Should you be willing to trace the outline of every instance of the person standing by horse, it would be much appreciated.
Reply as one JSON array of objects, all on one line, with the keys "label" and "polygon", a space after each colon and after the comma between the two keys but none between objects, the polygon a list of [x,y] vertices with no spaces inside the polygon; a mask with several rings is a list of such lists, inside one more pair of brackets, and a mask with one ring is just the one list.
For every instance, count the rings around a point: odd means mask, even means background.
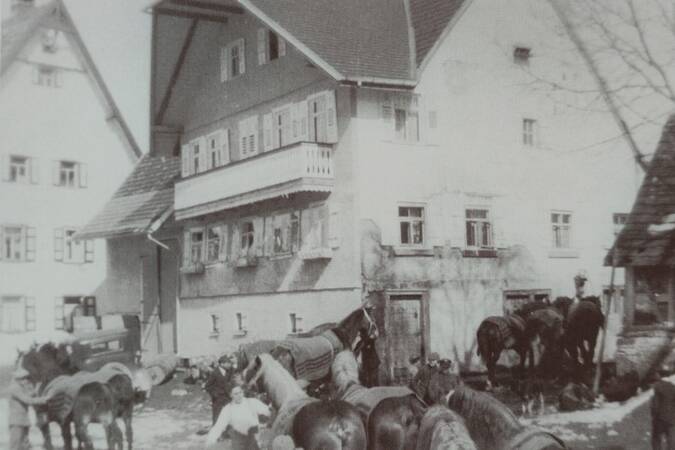
[{"label": "person standing by horse", "polygon": [[366,387],[372,387],[377,385],[380,360],[376,350],[375,339],[374,337],[369,336],[368,330],[362,329],[360,332],[360,340],[355,349],[357,355],[360,351],[361,359],[361,365],[360,382]]},{"label": "person standing by horse", "polygon": [[28,415],[28,410],[29,406],[45,404],[49,400],[49,396],[39,397],[35,396],[36,392],[35,388],[29,379],[29,372],[22,368],[18,368],[15,372],[9,389],[10,393],[9,416],[10,440],[10,450],[29,450],[31,447],[28,437],[29,433],[30,421]]},{"label": "person standing by horse", "polygon": [[654,393],[651,402],[652,434],[652,450],[659,450],[663,449],[662,443],[664,436],[666,441],[668,450],[675,450],[675,385],[667,380],[662,379],[656,382],[653,386]]},{"label": "person standing by horse", "polygon": [[234,371],[234,367],[232,359],[228,355],[224,355],[219,358],[217,367],[212,371],[207,380],[205,386],[205,390],[211,396],[212,410],[212,423],[215,424],[223,407],[231,401],[230,393],[235,383],[233,375]]},{"label": "person standing by horse", "polygon": [[230,437],[232,450],[259,450],[256,435],[258,431],[260,415],[269,417],[271,413],[269,407],[256,398],[248,398],[244,396],[244,392],[241,386],[234,386],[230,392],[232,401],[222,408],[216,422],[207,435],[206,441],[207,445],[214,445],[229,425],[231,428]]},{"label": "person standing by horse", "polygon": [[412,386],[413,391],[422,399],[426,401],[428,400],[428,390],[431,379],[438,371],[439,356],[437,352],[432,352],[427,360],[427,363],[421,367],[417,374],[413,379]]}]

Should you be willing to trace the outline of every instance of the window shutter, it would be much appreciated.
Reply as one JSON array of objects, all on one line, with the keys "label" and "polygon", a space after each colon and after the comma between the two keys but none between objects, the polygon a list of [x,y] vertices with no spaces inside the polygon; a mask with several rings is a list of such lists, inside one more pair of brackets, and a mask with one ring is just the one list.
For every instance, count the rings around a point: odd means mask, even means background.
[{"label": "window shutter", "polygon": [[268,151],[273,148],[272,139],[273,127],[272,116],[271,112],[263,116],[263,141],[264,151]]},{"label": "window shutter", "polygon": [[208,170],[208,153],[207,142],[206,138],[202,137],[196,140],[199,146],[199,172]]},{"label": "window shutter", "polygon": [[227,165],[230,161],[230,141],[231,137],[229,127],[222,130],[221,136],[220,155],[220,161],[221,165]]},{"label": "window shutter", "polygon": [[94,262],[94,253],[95,245],[93,240],[86,240],[85,242],[84,240],[85,252],[85,262]]},{"label": "window shutter", "polygon": [[501,207],[500,203],[498,198],[494,203],[494,207],[490,209],[490,221],[492,226],[493,240],[493,246],[496,248],[506,248],[508,245],[505,229],[505,215]]},{"label": "window shutter", "polygon": [[[204,155],[205,156],[203,164],[204,168],[204,170],[208,170],[213,168],[211,154],[211,142],[212,136],[208,136],[208,137],[204,139],[205,146]],[[217,147],[217,142],[216,145]]]},{"label": "window shutter", "polygon": [[181,173],[182,177],[186,177],[190,175],[190,146],[186,144],[181,146]]},{"label": "window shutter", "polygon": [[[389,133],[389,132],[393,133],[394,129],[394,108],[392,100],[388,96],[382,100],[380,107],[381,107],[381,117],[385,127],[386,132]],[[393,137],[393,134],[386,136],[389,137]]]},{"label": "window shutter", "polygon": [[284,39],[279,36],[278,37],[278,49],[279,57],[282,57],[286,55],[286,43]]},{"label": "window shutter", "polygon": [[64,253],[64,232],[63,228],[56,228],[54,231],[54,257],[55,261],[63,261]]},{"label": "window shutter", "polygon": [[60,161],[52,161],[52,177],[53,185],[58,186],[60,185]]},{"label": "window shutter", "polygon": [[273,254],[274,246],[274,216],[268,216],[264,218],[264,255],[269,256]]},{"label": "window shutter", "polygon": [[254,233],[254,248],[256,256],[263,256],[264,244],[264,221],[262,217],[257,217],[253,219]]},{"label": "window shutter", "polygon": [[84,163],[79,163],[78,165],[79,177],[79,187],[84,188],[88,187],[87,186],[87,165]]},{"label": "window shutter", "polygon": [[64,312],[63,297],[54,297],[54,321],[55,329],[60,330],[64,328]]},{"label": "window shutter", "polygon": [[328,239],[328,244],[330,248],[337,248],[340,246],[341,240],[339,212],[336,206],[330,206],[328,230],[329,234]]},{"label": "window shutter", "polygon": [[327,132],[327,143],[337,143],[338,141],[337,117],[336,112],[336,91],[328,91],[325,93],[326,103],[326,110]]},{"label": "window shutter", "polygon": [[244,74],[246,65],[245,62],[245,41],[243,38],[238,41],[237,45],[238,45],[240,50],[239,67],[239,74]]},{"label": "window shutter", "polygon": [[430,202],[426,206],[424,212],[425,218],[424,231],[426,235],[424,239],[426,244],[430,246],[443,246],[443,218],[442,197],[437,196],[432,198]]},{"label": "window shutter", "polygon": [[249,128],[249,136],[252,137],[252,141],[249,144],[249,154],[253,154],[258,153],[259,149],[259,121],[257,115],[249,119],[248,130]]},{"label": "window shutter", "polygon": [[34,227],[26,227],[25,232],[26,240],[25,245],[26,243],[26,261],[35,261],[36,243],[36,232]]},{"label": "window shutter", "polygon": [[236,260],[240,256],[242,255],[241,248],[241,238],[240,231],[241,223],[235,223],[231,225],[232,231],[231,249],[231,253],[232,258]]},{"label": "window shutter", "polygon": [[238,125],[239,136],[240,148],[240,158],[244,158],[248,155],[247,135],[248,129],[247,120],[241,120]]},{"label": "window shutter", "polygon": [[229,77],[229,70],[228,66],[229,62],[229,46],[224,46],[220,48],[220,78],[221,82],[227,81]]},{"label": "window shutter", "polygon": [[267,61],[267,44],[268,30],[264,28],[259,28],[257,35],[257,48],[258,64],[261,65],[265,64]]},{"label": "window shutter", "polygon": [[229,226],[225,224],[221,224],[221,234],[219,251],[218,258],[219,261],[226,261],[228,256],[229,232]]},{"label": "window shutter", "polygon": [[35,297],[25,297],[25,331],[36,331],[36,308]]},{"label": "window shutter", "polygon": [[30,173],[31,183],[36,184],[39,182],[39,164],[37,158],[29,158],[29,167]]},{"label": "window shutter", "polygon": [[182,249],[183,247],[182,267],[187,267],[191,265],[191,261],[190,240],[190,233],[187,229],[183,234],[183,244]]},{"label": "window shutter", "polygon": [[296,114],[296,119],[298,123],[298,132],[297,141],[309,141],[308,130],[308,105],[307,101],[302,101],[297,103],[295,108]]}]

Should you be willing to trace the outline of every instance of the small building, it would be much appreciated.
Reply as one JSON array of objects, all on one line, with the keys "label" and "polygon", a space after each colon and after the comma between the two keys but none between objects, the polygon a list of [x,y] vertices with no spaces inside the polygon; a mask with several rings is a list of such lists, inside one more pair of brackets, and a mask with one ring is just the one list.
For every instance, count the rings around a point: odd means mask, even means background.
[{"label": "small building", "polygon": [[69,319],[74,311],[87,315],[97,315],[97,297],[99,285],[106,277],[106,248],[103,241],[75,241],[74,235],[126,177],[141,153],[62,1],[36,2],[24,0],[14,2],[11,8],[3,2],[2,34],[0,77],[0,259],[0,364],[16,358],[15,346],[29,343],[38,335],[69,328]]},{"label": "small building", "polygon": [[[543,71],[564,79],[593,82],[579,57],[561,64],[557,50],[565,37],[553,31],[557,19],[547,2],[532,0],[397,0],[300,0],[292,2],[261,0],[178,2],[166,0],[153,4],[152,141],[149,160],[180,159],[180,175],[173,183],[173,203],[159,229],[171,234],[171,242],[159,239],[177,259],[176,317],[165,317],[175,332],[175,350],[185,358],[228,351],[253,340],[298,334],[324,322],[336,322],[367,300],[377,305],[383,378],[405,380],[408,358],[436,351],[458,362],[462,368],[477,368],[475,330],[486,316],[507,312],[526,302],[573,294],[573,277],[582,269],[589,275],[589,294],[603,295],[610,271],[601,264],[633,198],[637,182],[631,155],[616,139],[617,129],[610,117],[591,106],[597,97],[533,89],[531,71]],[[134,270],[132,286],[150,284],[135,250],[145,246],[161,256],[146,235],[160,214],[159,210],[131,235],[114,238],[115,229],[86,228],[82,236],[105,236],[112,248],[109,273],[118,283]],[[134,288],[124,294],[111,288],[105,302],[111,309],[123,303],[135,311],[151,312],[163,294],[147,297]],[[113,217],[119,192],[93,223]],[[613,328],[621,314],[616,310],[609,319]]]},{"label": "small building", "polygon": [[605,261],[605,265],[625,268],[625,294],[623,308],[623,329],[619,342],[617,357],[618,370],[623,373],[636,369],[642,377],[657,367],[665,355],[672,350],[675,333],[675,178],[675,116],[671,116],[664,127],[661,139],[653,156],[625,226],[617,238]]}]

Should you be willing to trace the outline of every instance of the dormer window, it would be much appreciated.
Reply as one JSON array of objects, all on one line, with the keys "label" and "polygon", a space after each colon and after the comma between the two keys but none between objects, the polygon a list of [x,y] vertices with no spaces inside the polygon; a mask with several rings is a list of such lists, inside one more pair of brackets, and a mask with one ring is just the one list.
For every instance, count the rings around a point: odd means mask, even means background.
[{"label": "dormer window", "polygon": [[58,69],[52,66],[44,65],[39,65],[34,68],[34,83],[41,86],[50,87],[55,88],[60,86],[60,78],[59,74]]},{"label": "dormer window", "polygon": [[529,62],[531,54],[531,49],[527,47],[515,47],[513,54],[514,62],[519,65],[529,65]]},{"label": "dormer window", "polygon": [[57,30],[50,29],[48,30],[43,30],[41,34],[41,40],[43,51],[47,53],[55,53],[57,49]]},{"label": "dormer window", "polygon": [[286,55],[286,49],[285,41],[272,31],[265,28],[259,28],[258,33],[257,51],[258,57],[258,64],[262,65]]},{"label": "dormer window", "polygon": [[221,48],[220,62],[221,78],[221,82],[227,81],[245,73],[245,42],[243,37],[232,42],[226,46]]}]

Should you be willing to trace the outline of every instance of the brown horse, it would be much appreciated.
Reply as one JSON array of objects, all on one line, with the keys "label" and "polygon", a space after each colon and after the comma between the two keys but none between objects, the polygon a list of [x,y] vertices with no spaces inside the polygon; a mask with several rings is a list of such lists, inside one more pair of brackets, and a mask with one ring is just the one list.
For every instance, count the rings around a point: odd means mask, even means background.
[{"label": "brown horse", "polygon": [[[338,397],[356,406],[368,431],[369,450],[427,450],[432,448],[431,443],[435,441],[446,442],[450,439],[456,449],[473,449],[468,433],[464,427],[462,419],[444,407],[440,407],[446,412],[439,412],[437,408],[432,411],[427,409],[427,405],[407,387],[375,387],[367,388],[359,384],[358,364],[353,353],[347,350],[339,353],[332,364],[331,370],[333,383],[336,388]],[[442,433],[436,430],[440,427],[445,427]]]},{"label": "brown horse", "polygon": [[471,436],[479,449],[490,450],[494,449],[507,450],[543,450],[566,449],[565,444],[555,436],[537,427],[522,425],[509,408],[487,393],[479,392],[464,386],[460,386],[449,396],[448,403],[449,407],[463,417]]},{"label": "brown horse", "polygon": [[320,401],[307,395],[289,372],[269,354],[261,354],[256,357],[253,365],[246,369],[245,377],[250,387],[256,386],[267,393],[278,411],[272,426],[272,438],[283,435],[291,435],[296,446],[308,450],[366,450],[366,432],[357,410],[347,402],[337,400]]},{"label": "brown horse", "polygon": [[[592,367],[597,339],[600,329],[604,327],[605,316],[602,312],[600,298],[596,296],[584,297],[579,303],[574,304],[572,299],[565,297],[559,297],[553,303],[563,314],[565,322],[565,332],[563,340],[565,349],[568,353],[577,369],[583,368],[587,370]],[[579,355],[583,362],[583,367],[579,360]]]}]

